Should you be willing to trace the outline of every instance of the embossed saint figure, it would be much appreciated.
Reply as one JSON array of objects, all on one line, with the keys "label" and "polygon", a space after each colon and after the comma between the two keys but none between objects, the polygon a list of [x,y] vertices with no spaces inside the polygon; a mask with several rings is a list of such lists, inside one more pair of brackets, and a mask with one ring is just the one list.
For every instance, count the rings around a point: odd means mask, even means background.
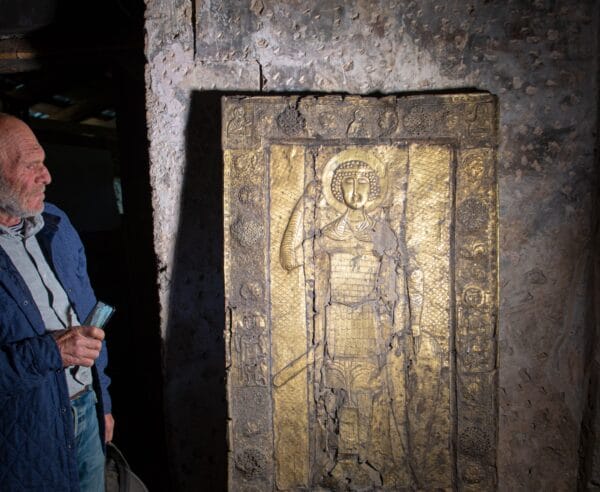
[{"label": "embossed saint figure", "polygon": [[415,484],[411,469],[409,425],[407,421],[406,398],[408,375],[405,368],[419,355],[420,323],[423,295],[423,277],[419,268],[406,252],[402,231],[393,231],[389,224],[386,206],[387,179],[384,165],[373,155],[365,151],[347,150],[333,157],[324,169],[321,183],[311,183],[294,208],[281,242],[280,258],[283,268],[290,271],[305,264],[304,208],[306,203],[324,196],[329,206],[340,214],[332,220],[315,215],[316,235],[312,248],[314,259],[314,322],[312,337],[314,341],[314,412],[312,485],[330,488],[349,483],[358,490],[380,487],[390,491],[402,484]]},{"label": "embossed saint figure", "polygon": [[252,120],[248,116],[244,107],[242,105],[234,108],[231,119],[227,122],[227,133],[228,137],[239,144],[242,144],[251,138],[252,130]]},{"label": "embossed saint figure", "polygon": [[244,316],[242,321],[237,326],[237,335],[235,341],[235,347],[240,356],[241,379],[247,386],[265,386],[267,382],[267,340],[265,322],[264,318],[258,313],[249,313]]}]

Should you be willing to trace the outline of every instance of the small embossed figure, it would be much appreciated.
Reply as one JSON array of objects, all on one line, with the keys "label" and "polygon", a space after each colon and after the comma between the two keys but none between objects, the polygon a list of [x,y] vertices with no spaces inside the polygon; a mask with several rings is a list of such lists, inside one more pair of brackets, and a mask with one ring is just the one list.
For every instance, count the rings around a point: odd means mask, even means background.
[{"label": "small embossed figure", "polygon": [[241,359],[241,377],[244,384],[250,386],[265,386],[267,383],[267,353],[266,326],[264,318],[259,313],[252,313],[244,316],[237,328],[237,334],[235,342],[236,349]]},{"label": "small embossed figure", "polygon": [[348,126],[347,133],[349,137],[366,137],[368,134],[368,113],[364,110],[359,108],[354,112],[353,117],[351,121]]},{"label": "small embossed figure", "polygon": [[390,491],[399,483],[412,483],[405,404],[407,374],[392,372],[390,360],[395,357],[395,368],[407,366],[409,360],[418,354],[419,349],[423,280],[421,271],[407,253],[400,231],[392,231],[382,205],[387,187],[385,167],[375,156],[365,151],[348,150],[335,155],[324,168],[322,181],[311,183],[294,208],[281,242],[280,259],[284,269],[291,271],[305,264],[304,210],[306,201],[325,199],[330,208],[338,212],[331,221],[326,214],[315,214],[316,235],[313,245],[314,265],[314,373],[315,424],[313,432],[314,463],[311,480],[313,485],[336,489],[343,484],[370,490],[381,487]]},{"label": "small embossed figure", "polygon": [[463,293],[463,303],[459,308],[459,312],[461,323],[460,335],[465,338],[463,344],[465,348],[465,352],[461,354],[463,362],[468,369],[475,371],[480,370],[489,364],[490,356],[489,352],[491,349],[490,340],[492,335],[491,330],[491,321],[485,301],[485,293],[478,287],[470,285],[466,287]]},{"label": "small embossed figure", "polygon": [[227,136],[234,141],[240,143],[244,143],[251,138],[252,132],[252,120],[247,116],[245,108],[242,106],[238,106],[233,111],[232,117],[227,124]]}]

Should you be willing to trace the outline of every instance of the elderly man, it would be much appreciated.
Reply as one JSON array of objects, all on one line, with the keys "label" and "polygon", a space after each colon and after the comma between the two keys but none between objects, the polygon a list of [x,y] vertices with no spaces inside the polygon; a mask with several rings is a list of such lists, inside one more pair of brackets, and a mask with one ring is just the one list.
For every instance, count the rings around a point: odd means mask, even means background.
[{"label": "elderly man", "polygon": [[107,391],[109,380],[103,373],[107,360],[103,331],[97,327],[80,326],[94,307],[96,300],[86,270],[86,260],[80,239],[64,213],[54,206],[44,203],[44,190],[52,179],[44,164],[45,154],[33,133],[25,123],[11,116],[0,114],[0,490],[5,491],[104,491],[104,441],[111,441],[114,423],[110,410],[110,398]]}]

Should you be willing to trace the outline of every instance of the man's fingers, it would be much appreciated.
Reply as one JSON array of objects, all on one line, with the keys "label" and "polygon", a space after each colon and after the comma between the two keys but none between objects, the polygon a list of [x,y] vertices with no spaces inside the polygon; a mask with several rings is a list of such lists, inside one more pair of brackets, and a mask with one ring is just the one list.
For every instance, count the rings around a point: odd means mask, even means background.
[{"label": "man's fingers", "polygon": [[78,327],[78,331],[81,335],[101,341],[103,341],[105,337],[105,332],[97,327],[91,326],[82,326]]},{"label": "man's fingers", "polygon": [[72,351],[67,349],[64,353],[63,360],[67,359],[65,360],[69,363],[64,365],[80,365],[88,367],[92,366],[95,360],[99,356],[100,350],[91,349],[84,347],[75,347]]},{"label": "man's fingers", "polygon": [[115,423],[112,414],[105,414],[105,442],[111,442],[113,438],[114,427]]},{"label": "man's fingers", "polygon": [[67,350],[67,352],[76,357],[85,358],[93,358],[93,359],[97,358],[100,352],[100,347],[89,347],[87,346],[79,345],[72,348],[72,350]]},{"label": "man's fingers", "polygon": [[100,351],[102,347],[102,342],[96,339],[84,337],[78,341],[78,345],[83,347],[89,349]]},{"label": "man's fingers", "polygon": [[99,355],[102,348],[102,341],[104,337],[104,332],[96,327],[76,327],[56,333],[54,336],[60,351],[64,367],[75,365],[79,365],[87,367],[91,367]]},{"label": "man's fingers", "polygon": [[68,365],[72,365],[88,367],[92,367],[94,363],[95,359],[89,358],[77,358],[73,360],[77,361]]},{"label": "man's fingers", "polygon": [[88,354],[99,354],[101,350],[102,346],[102,342],[94,339],[83,337],[78,337],[68,341],[69,342],[64,349],[69,352],[77,356]]}]

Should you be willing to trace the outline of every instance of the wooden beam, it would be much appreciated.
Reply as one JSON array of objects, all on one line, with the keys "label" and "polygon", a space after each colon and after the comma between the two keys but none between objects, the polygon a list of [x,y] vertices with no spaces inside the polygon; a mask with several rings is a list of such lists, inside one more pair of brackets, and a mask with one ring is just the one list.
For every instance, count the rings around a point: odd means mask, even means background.
[{"label": "wooden beam", "polygon": [[50,65],[79,63],[84,64],[93,61],[114,59],[115,56],[129,52],[133,54],[144,48],[131,40],[100,40],[96,39],[92,42],[85,39],[74,38],[67,40],[41,36],[36,38],[14,38],[0,39],[0,73],[16,73],[37,70]]},{"label": "wooden beam", "polygon": [[58,144],[80,146],[105,149],[110,148],[115,148],[117,144],[117,134],[116,129],[100,126],[50,120],[43,120],[31,119],[28,123],[40,141]]}]

